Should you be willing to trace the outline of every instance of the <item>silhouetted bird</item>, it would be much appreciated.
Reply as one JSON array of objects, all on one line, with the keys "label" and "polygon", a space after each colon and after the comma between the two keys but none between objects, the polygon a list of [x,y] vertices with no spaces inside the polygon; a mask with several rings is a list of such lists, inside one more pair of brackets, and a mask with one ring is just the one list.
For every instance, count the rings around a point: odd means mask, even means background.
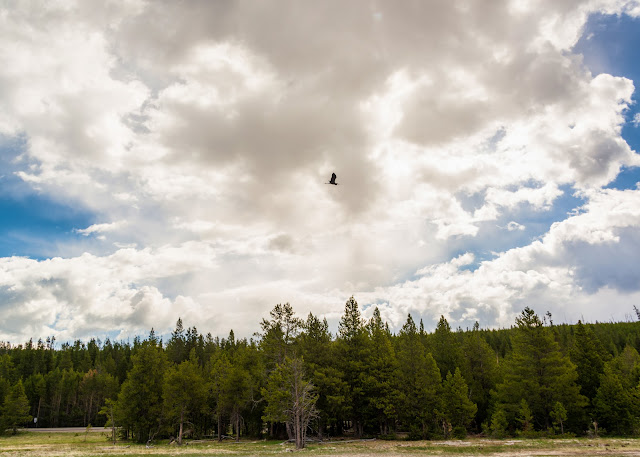
[{"label": "silhouetted bird", "polygon": [[330,184],[337,185],[339,184],[335,182],[336,178],[336,174],[334,173],[333,172],[330,180],[331,181],[326,184]]}]

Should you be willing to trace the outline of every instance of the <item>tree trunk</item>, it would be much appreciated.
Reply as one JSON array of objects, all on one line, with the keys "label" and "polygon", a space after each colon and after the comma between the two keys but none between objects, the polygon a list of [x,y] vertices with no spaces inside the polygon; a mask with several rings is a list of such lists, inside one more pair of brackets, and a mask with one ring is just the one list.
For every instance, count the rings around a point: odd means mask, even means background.
[{"label": "tree trunk", "polygon": [[89,402],[87,413],[87,424],[84,425],[86,426],[91,423],[91,415],[93,403],[93,393],[90,395]]},{"label": "tree trunk", "polygon": [[222,417],[220,413],[218,413],[217,422],[218,437],[218,441],[221,442],[222,440]]},{"label": "tree trunk", "polygon": [[301,415],[298,410],[295,414],[294,419],[295,423],[294,424],[295,429],[296,449],[304,449],[304,443],[302,425],[302,420]]},{"label": "tree trunk", "polygon": [[182,445],[183,424],[184,420],[184,408],[181,412],[180,417],[180,421],[178,439],[178,445]]},{"label": "tree trunk", "polygon": [[116,427],[115,420],[114,409],[113,405],[111,405],[110,410],[111,419],[112,427],[112,436],[114,447],[116,444]]},{"label": "tree trunk", "polygon": [[[42,398],[40,395],[39,399],[37,411],[36,415],[36,419],[39,420],[41,404],[42,402]],[[36,429],[37,427],[37,420],[36,422]]]},{"label": "tree trunk", "polygon": [[236,421],[236,442],[239,442],[240,436],[240,416],[238,412],[236,411],[235,417]]},{"label": "tree trunk", "polygon": [[356,438],[362,438],[363,434],[363,426],[360,421],[360,420],[356,420],[353,421],[354,427],[354,434]]}]

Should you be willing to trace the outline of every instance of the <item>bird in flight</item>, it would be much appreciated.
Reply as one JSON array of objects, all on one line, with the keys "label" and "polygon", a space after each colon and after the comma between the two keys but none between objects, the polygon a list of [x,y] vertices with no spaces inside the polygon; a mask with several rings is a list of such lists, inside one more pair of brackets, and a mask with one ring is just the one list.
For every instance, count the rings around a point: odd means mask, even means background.
[{"label": "bird in flight", "polygon": [[332,173],[330,181],[327,183],[325,184],[330,184],[337,185],[339,184],[335,182],[336,178],[336,174],[334,173]]}]

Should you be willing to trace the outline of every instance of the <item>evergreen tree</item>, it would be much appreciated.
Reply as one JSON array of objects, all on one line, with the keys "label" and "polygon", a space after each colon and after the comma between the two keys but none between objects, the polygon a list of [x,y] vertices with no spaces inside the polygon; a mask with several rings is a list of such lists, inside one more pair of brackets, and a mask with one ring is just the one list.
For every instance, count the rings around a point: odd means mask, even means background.
[{"label": "evergreen tree", "polygon": [[[510,422],[514,423],[521,400],[526,399],[538,428],[549,429],[550,414],[556,401],[560,401],[577,421],[583,419],[583,408],[586,404],[586,398],[579,393],[579,387],[576,383],[577,375],[576,369],[567,356],[563,355],[549,328],[544,326],[533,310],[526,308],[516,320],[518,327],[513,337],[513,352],[505,362],[504,382],[498,385],[496,395]],[[575,424],[581,428],[583,424]]]},{"label": "evergreen tree", "polygon": [[60,386],[61,402],[60,417],[62,424],[73,423],[81,423],[84,413],[79,396],[80,386],[84,373],[73,370],[63,370]]},{"label": "evergreen tree", "polygon": [[370,416],[371,425],[378,425],[381,434],[388,435],[393,431],[393,426],[398,416],[398,406],[400,399],[400,393],[397,386],[398,372],[398,366],[389,331],[383,322],[379,311],[376,306],[372,317],[367,326],[367,331],[369,335],[369,343],[373,349],[369,352],[368,363],[366,367],[363,385],[368,403],[367,411]]},{"label": "evergreen tree", "polygon": [[225,352],[220,352],[215,361],[210,374],[211,382],[211,389],[215,404],[215,415],[217,422],[217,429],[218,441],[222,442],[223,436],[223,428],[224,420],[230,413],[232,406],[233,400],[232,396],[233,392],[233,387],[231,384],[231,364],[227,355]]},{"label": "evergreen tree", "polygon": [[177,441],[180,446],[182,444],[183,428],[186,421],[191,422],[192,415],[203,409],[206,403],[206,388],[202,374],[195,353],[194,349],[189,360],[176,365],[171,366],[165,373],[163,390],[164,410],[165,417],[172,423],[178,423],[178,428]]},{"label": "evergreen tree", "polygon": [[[4,403],[6,397],[9,392],[11,386],[8,380],[4,378],[0,377],[0,426],[1,424],[1,413]],[[2,430],[0,430],[0,435],[2,432]]]},{"label": "evergreen tree", "polygon": [[305,369],[310,377],[311,382],[315,385],[318,396],[317,404],[318,414],[318,434],[321,438],[325,433],[325,429],[330,426],[334,429],[332,434],[337,434],[336,426],[340,415],[344,407],[347,385],[342,379],[342,374],[335,363],[336,355],[336,349],[331,337],[326,319],[321,320],[310,312],[299,338],[300,353],[305,363]]},{"label": "evergreen tree", "polygon": [[[2,411],[2,407],[4,403],[6,397],[9,392],[12,383],[16,377],[14,365],[11,357],[8,353],[2,354],[0,352],[0,411]],[[0,433],[4,430],[2,429]],[[0,423],[1,426],[1,420]]]},{"label": "evergreen tree", "polygon": [[638,411],[638,396],[637,389],[631,390],[625,389],[619,375],[615,373],[610,366],[605,366],[604,372],[601,376],[600,385],[594,401],[595,413],[599,426],[614,434],[624,434],[631,433],[636,425]]},{"label": "evergreen tree", "polygon": [[62,371],[57,367],[45,375],[46,389],[48,393],[49,406],[46,420],[49,426],[55,427],[59,426],[59,419],[60,407],[62,399]]},{"label": "evergreen tree", "polygon": [[640,424],[637,419],[640,414],[640,387],[638,383],[638,369],[640,365],[640,357],[634,348],[626,346],[624,352],[605,364],[603,373],[600,377],[600,384],[594,400],[594,407],[596,418],[601,428],[606,429],[609,433],[618,434],[626,434],[633,433]]},{"label": "evergreen tree", "polygon": [[260,346],[264,354],[268,367],[272,368],[277,364],[282,364],[287,356],[293,356],[292,347],[296,337],[303,326],[303,321],[296,317],[291,305],[288,303],[283,304],[277,304],[270,313],[271,320],[263,319],[261,323]]},{"label": "evergreen tree", "polygon": [[44,375],[39,373],[30,376],[23,382],[25,391],[30,403],[30,414],[34,415],[39,420],[43,404],[46,402],[46,383]]},{"label": "evergreen tree", "polygon": [[453,376],[450,371],[443,383],[443,387],[442,402],[441,406],[442,410],[440,415],[443,425],[445,436],[448,436],[448,428],[451,427],[458,438],[461,435],[465,435],[467,430],[477,411],[477,407],[469,398],[468,386],[462,376],[459,368],[457,367]]},{"label": "evergreen tree", "polygon": [[236,431],[236,440],[239,440],[241,434],[248,422],[252,424],[255,435],[261,432],[262,427],[260,407],[255,406],[261,403],[260,392],[266,370],[262,358],[258,352],[255,344],[248,344],[245,339],[234,343],[233,347],[229,346],[217,355],[210,372],[212,393],[214,398],[219,440],[221,440],[224,422],[231,423]]},{"label": "evergreen tree", "polygon": [[574,338],[570,353],[571,360],[575,364],[578,375],[577,382],[581,387],[581,393],[591,401],[595,396],[599,386],[600,376],[604,370],[604,363],[607,356],[598,338],[594,333],[590,326],[583,325],[580,320],[575,328]]},{"label": "evergreen tree", "polygon": [[21,379],[10,388],[4,400],[4,403],[0,412],[0,433],[7,429],[12,429],[14,436],[17,432],[17,428],[25,425],[33,419],[29,414],[29,403]]},{"label": "evergreen tree", "polygon": [[178,364],[187,359],[189,355],[187,348],[187,343],[182,319],[178,317],[175,330],[172,332],[171,337],[167,343],[166,350],[167,357],[169,361]]},{"label": "evergreen tree", "polygon": [[11,383],[17,381],[17,375],[14,363],[11,356],[8,354],[0,354],[0,379],[4,379]]},{"label": "evergreen tree", "polygon": [[246,352],[244,347],[238,351],[234,355],[227,379],[230,402],[230,421],[234,426],[236,433],[236,441],[239,441],[241,433],[241,424],[245,407],[252,400],[251,379],[249,369],[247,365]]},{"label": "evergreen tree", "polygon": [[267,403],[264,416],[264,421],[279,422],[285,421],[292,432],[298,450],[305,447],[306,431],[311,420],[316,414],[315,406],[317,399],[313,384],[305,379],[304,366],[302,359],[292,359],[286,358],[284,364],[279,364],[269,377],[266,388],[262,391]]},{"label": "evergreen tree", "polygon": [[477,405],[476,424],[477,428],[488,419],[488,411],[491,399],[490,392],[494,389],[498,381],[499,373],[496,355],[479,331],[479,324],[476,322],[471,332],[467,332],[465,336],[463,345],[464,363],[465,370],[462,372],[469,387],[469,397],[471,401]]},{"label": "evergreen tree", "polygon": [[556,402],[553,409],[550,414],[553,421],[553,424],[556,428],[559,424],[560,428],[561,434],[564,434],[564,423],[567,419],[567,412],[561,402]]},{"label": "evergreen tree", "polygon": [[625,388],[630,389],[636,386],[640,380],[640,355],[636,349],[630,345],[626,345],[620,354],[614,358],[608,363],[613,373],[617,375]]},{"label": "evergreen tree", "polygon": [[107,398],[103,407],[100,409],[99,414],[107,417],[105,427],[111,427],[111,439],[115,447],[116,444],[116,429],[117,431],[116,418],[117,414],[116,411],[117,405],[117,401],[111,398]]},{"label": "evergreen tree", "polygon": [[401,393],[400,408],[400,418],[404,425],[410,429],[412,438],[427,438],[430,426],[435,424],[435,411],[438,406],[441,377],[435,361],[430,353],[426,353],[425,349],[421,341],[421,335],[417,332],[416,327],[410,314],[397,337],[397,358],[399,366],[399,388]]},{"label": "evergreen tree", "polygon": [[78,387],[79,400],[82,405],[84,413],[83,425],[96,424],[96,419],[100,409],[104,403],[106,399],[116,397],[119,387],[117,380],[108,373],[103,373],[95,369],[90,369],[82,378]]},{"label": "evergreen tree", "polygon": [[497,438],[501,438],[507,435],[508,431],[509,423],[506,413],[502,406],[498,406],[491,416],[491,423],[489,427],[492,436]]},{"label": "evergreen tree", "polygon": [[339,330],[337,342],[337,347],[340,367],[343,374],[343,379],[348,387],[345,403],[345,413],[350,416],[356,437],[362,437],[364,433],[364,423],[367,404],[365,381],[365,375],[369,357],[369,340],[356,300],[352,297],[346,302],[344,313],[339,323]]},{"label": "evergreen tree", "polygon": [[520,405],[517,416],[517,421],[520,425],[520,430],[526,434],[533,431],[533,415],[526,400],[522,398]]},{"label": "evergreen tree", "polygon": [[441,316],[432,338],[433,350],[433,356],[440,370],[443,380],[449,372],[454,373],[456,368],[464,365],[461,345],[456,335],[452,332],[449,324],[445,317]]},{"label": "evergreen tree", "polygon": [[153,342],[145,341],[139,347],[136,354],[132,356],[133,365],[126,380],[122,385],[118,399],[117,410],[120,415],[117,420],[124,427],[132,431],[135,438],[138,442],[152,441],[159,430],[162,418],[164,375],[167,363],[165,352]]}]

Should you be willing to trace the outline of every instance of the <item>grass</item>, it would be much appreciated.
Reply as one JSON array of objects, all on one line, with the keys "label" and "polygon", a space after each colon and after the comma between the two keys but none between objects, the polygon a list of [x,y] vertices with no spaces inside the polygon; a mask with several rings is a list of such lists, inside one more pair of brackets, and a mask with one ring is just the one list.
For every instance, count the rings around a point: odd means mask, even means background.
[{"label": "grass", "polygon": [[160,441],[150,448],[130,442],[120,442],[114,447],[108,439],[109,433],[89,433],[85,439],[85,433],[39,433],[23,432],[17,435],[0,437],[0,457],[63,457],[150,456],[267,456],[294,453],[316,457],[325,456],[348,456],[355,457],[378,456],[406,457],[415,456],[486,456],[509,457],[540,456],[640,456],[640,440],[628,439],[610,439],[598,438],[501,440],[472,438],[465,440],[437,441],[373,441],[344,443],[339,441],[311,444],[303,451],[295,451],[290,443],[284,444],[280,441],[243,441],[236,443],[227,441],[220,443],[213,441],[193,443],[181,446],[170,445],[165,441]]}]

